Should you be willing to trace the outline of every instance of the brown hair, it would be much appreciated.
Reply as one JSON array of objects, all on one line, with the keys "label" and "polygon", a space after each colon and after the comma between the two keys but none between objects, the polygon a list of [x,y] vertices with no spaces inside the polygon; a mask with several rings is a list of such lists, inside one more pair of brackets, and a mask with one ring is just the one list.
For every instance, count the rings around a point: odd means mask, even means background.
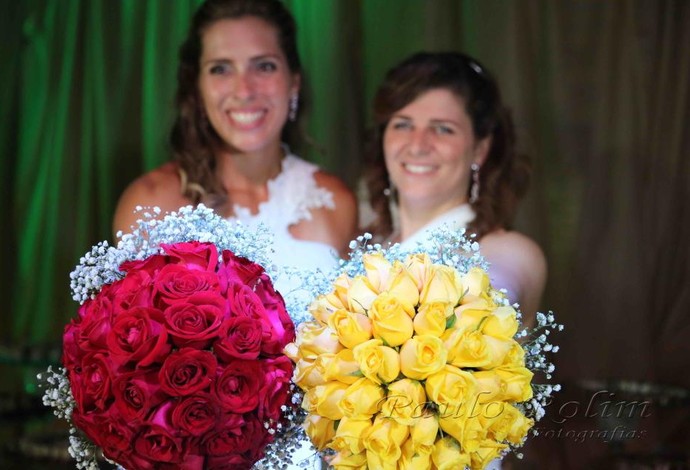
[{"label": "brown hair", "polygon": [[[207,0],[198,9],[193,18],[188,35],[179,52],[179,63],[177,75],[178,84],[176,98],[177,116],[171,132],[170,140],[175,160],[179,163],[184,195],[196,203],[203,202],[213,207],[218,207],[227,202],[227,194],[216,174],[216,160],[213,151],[222,141],[206,118],[198,88],[199,64],[202,51],[202,36],[206,29],[219,20],[234,19],[251,16],[259,18],[276,28],[280,47],[286,58],[291,73],[302,73],[296,42],[296,24],[291,14],[279,0]],[[288,121],[283,129],[282,139],[290,145],[296,144],[298,136],[297,123]]]},{"label": "brown hair", "polygon": [[388,197],[383,191],[390,186],[389,175],[385,165],[383,146],[383,137],[387,124],[394,114],[426,92],[435,89],[447,89],[462,99],[472,123],[475,137],[480,140],[491,136],[491,143],[486,160],[479,171],[480,189],[478,201],[471,203],[477,217],[469,224],[468,231],[476,234],[478,238],[499,227],[508,228],[512,225],[518,202],[526,192],[529,183],[530,167],[526,157],[516,153],[514,126],[509,112],[502,102],[497,83],[484,66],[469,56],[454,52],[429,53],[424,52],[413,55],[389,70],[374,99],[373,108],[374,127],[370,130],[365,153],[367,164],[366,178],[371,206],[378,218],[368,229],[380,237],[389,237],[393,229]]}]

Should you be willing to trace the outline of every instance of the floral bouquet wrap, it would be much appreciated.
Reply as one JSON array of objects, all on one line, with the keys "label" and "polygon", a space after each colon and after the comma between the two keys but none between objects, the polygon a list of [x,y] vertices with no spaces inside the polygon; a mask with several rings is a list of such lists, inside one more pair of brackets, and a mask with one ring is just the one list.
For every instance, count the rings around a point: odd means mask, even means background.
[{"label": "floral bouquet wrap", "polygon": [[552,314],[539,314],[536,339],[525,330],[519,332],[519,312],[507,302],[504,294],[491,287],[485,264],[475,244],[449,231],[441,231],[435,237],[438,249],[428,253],[405,253],[397,246],[386,249],[368,243],[369,236],[359,237],[359,245],[335,282],[310,307],[314,319],[299,326],[296,341],[286,349],[296,364],[295,383],[305,391],[303,407],[308,413],[304,426],[314,445],[322,451],[336,469],[483,469],[490,461],[522,444],[535,420],[541,418],[546,399],[558,386],[532,384],[533,371],[542,370],[548,379],[554,367],[545,360],[543,352],[558,349],[545,343],[546,336],[556,325]]},{"label": "floral bouquet wrap", "polygon": [[70,452],[77,460],[77,468],[97,468],[98,449],[108,459],[129,470],[162,469],[248,469],[262,457],[276,430],[285,423],[284,411],[290,408],[293,364],[281,351],[294,339],[294,326],[280,294],[275,291],[267,271],[270,238],[219,218],[202,205],[196,209],[187,207],[158,221],[149,214],[132,234],[124,235],[117,248],[101,243],[85,256],[72,275],[73,298],[81,303],[78,314],[65,329],[63,339],[63,369],[50,372],[44,402],[73,424]]}]

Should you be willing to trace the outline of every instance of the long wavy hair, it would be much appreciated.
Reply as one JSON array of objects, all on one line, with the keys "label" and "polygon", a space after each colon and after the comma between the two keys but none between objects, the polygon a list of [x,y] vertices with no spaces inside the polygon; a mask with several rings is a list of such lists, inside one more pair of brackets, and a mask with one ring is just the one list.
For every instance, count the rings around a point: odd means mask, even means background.
[{"label": "long wavy hair", "polygon": [[388,71],[384,81],[376,93],[373,104],[373,126],[369,132],[365,149],[365,156],[367,164],[365,177],[371,206],[376,215],[376,221],[367,229],[383,239],[390,237],[394,229],[389,198],[394,196],[385,190],[390,187],[390,181],[384,158],[383,139],[385,130],[392,116],[427,91],[446,88],[460,98],[472,123],[475,139],[480,140],[491,136],[491,145],[486,159],[479,172],[480,190],[478,199],[471,205],[477,216],[467,228],[479,238],[496,228],[510,228],[513,222],[518,202],[526,192],[531,171],[527,157],[516,152],[514,126],[509,110],[503,104],[497,83],[488,70],[476,60],[464,54],[453,52],[428,53],[422,52],[411,56]]},{"label": "long wavy hair", "polygon": [[[221,206],[227,202],[227,193],[216,173],[217,164],[214,149],[222,145],[222,141],[207,119],[198,87],[202,49],[202,37],[207,28],[219,20],[252,17],[259,18],[276,28],[279,44],[286,57],[290,71],[294,74],[302,74],[302,68],[297,48],[296,37],[297,31],[294,19],[280,0],[208,0],[199,7],[194,16],[186,39],[180,48],[177,76],[178,85],[175,101],[177,112],[170,138],[174,159],[179,164],[182,188],[182,193],[196,204],[202,202],[216,208]],[[293,146],[298,144],[299,133],[297,123],[288,121],[282,130],[282,140]]]}]

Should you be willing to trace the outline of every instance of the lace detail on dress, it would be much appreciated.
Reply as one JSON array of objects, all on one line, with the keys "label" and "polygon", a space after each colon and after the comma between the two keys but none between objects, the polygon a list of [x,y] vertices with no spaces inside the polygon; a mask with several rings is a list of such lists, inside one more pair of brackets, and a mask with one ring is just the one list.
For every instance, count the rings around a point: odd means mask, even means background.
[{"label": "lace detail on dress", "polygon": [[274,179],[268,181],[268,200],[259,204],[258,213],[252,215],[248,208],[233,204],[234,216],[243,223],[254,224],[260,221],[274,230],[284,229],[303,220],[311,220],[311,210],[324,207],[334,209],[333,195],[329,190],[317,186],[314,174],[319,168],[315,165],[305,161],[289,153],[283,160],[280,174]]}]

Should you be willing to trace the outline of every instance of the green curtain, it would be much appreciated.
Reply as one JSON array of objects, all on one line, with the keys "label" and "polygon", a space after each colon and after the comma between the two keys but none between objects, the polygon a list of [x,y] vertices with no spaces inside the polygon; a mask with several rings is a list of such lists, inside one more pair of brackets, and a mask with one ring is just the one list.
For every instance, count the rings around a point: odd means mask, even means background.
[{"label": "green curtain", "polygon": [[[371,99],[387,68],[417,50],[456,49],[473,54],[495,72],[516,121],[520,149],[533,157],[533,185],[519,215],[518,227],[541,243],[549,261],[549,280],[543,305],[556,311],[568,330],[560,336],[559,376],[562,380],[611,379],[647,380],[690,387],[690,352],[685,342],[690,332],[690,17],[690,2],[683,0],[624,0],[605,2],[590,0],[285,0],[299,24],[299,41],[309,90],[307,132],[316,144],[305,155],[357,187],[362,166],[362,145]],[[78,305],[69,298],[69,271],[95,242],[111,237],[110,223],[118,195],[134,177],[168,159],[167,135],[172,121],[177,51],[198,0],[4,0],[0,22],[2,69],[0,73],[0,166],[9,224],[0,233],[3,258],[1,293],[5,306],[0,325],[0,344],[10,347],[55,343]]]}]

